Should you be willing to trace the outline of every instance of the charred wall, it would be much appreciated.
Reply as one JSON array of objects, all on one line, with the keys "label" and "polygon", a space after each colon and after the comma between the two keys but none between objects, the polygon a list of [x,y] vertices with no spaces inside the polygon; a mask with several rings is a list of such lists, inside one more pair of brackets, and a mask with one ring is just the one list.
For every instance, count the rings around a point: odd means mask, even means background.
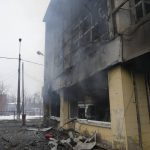
[{"label": "charred wall", "polygon": [[[115,39],[110,42],[110,34],[108,16],[108,1],[104,0],[98,1],[100,0],[78,0],[74,1],[66,0],[56,0],[51,2],[50,7],[49,7],[45,18],[47,34],[46,41],[46,62],[47,66],[45,78],[47,78],[46,84],[51,84],[54,91],[64,87],[68,87],[89,77],[96,73],[96,72],[104,69],[119,62],[121,57],[120,53],[121,47],[120,38]],[[51,83],[49,81],[51,78]]]}]

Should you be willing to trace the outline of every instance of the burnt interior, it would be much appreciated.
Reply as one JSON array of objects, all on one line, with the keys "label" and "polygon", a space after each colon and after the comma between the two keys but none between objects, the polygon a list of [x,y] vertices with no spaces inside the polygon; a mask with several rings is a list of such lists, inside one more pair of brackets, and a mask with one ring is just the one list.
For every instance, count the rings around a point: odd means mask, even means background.
[{"label": "burnt interior", "polygon": [[126,67],[135,72],[140,72],[145,73],[150,72],[150,53],[145,53],[147,54],[144,54],[129,61],[125,64]]},{"label": "burnt interior", "polygon": [[51,98],[51,116],[60,117],[60,97],[56,92],[52,92],[50,96]]},{"label": "burnt interior", "polygon": [[[66,88],[65,89],[65,97],[69,102],[69,112],[70,118],[75,118],[92,120],[99,121],[110,122],[110,107],[109,100],[108,81],[108,73],[106,69],[105,71],[101,71],[92,75],[89,77]],[[51,116],[54,116],[59,117],[60,115],[60,97],[58,93],[56,92],[52,92],[51,96],[50,94],[51,100]]]},{"label": "burnt interior", "polygon": [[79,84],[77,84],[73,86],[68,90],[70,102],[70,117],[73,118],[85,119],[92,120],[101,121],[110,122],[110,108],[109,101],[108,86],[108,82],[107,73],[106,71],[104,72],[98,73],[87,79],[83,81]]}]

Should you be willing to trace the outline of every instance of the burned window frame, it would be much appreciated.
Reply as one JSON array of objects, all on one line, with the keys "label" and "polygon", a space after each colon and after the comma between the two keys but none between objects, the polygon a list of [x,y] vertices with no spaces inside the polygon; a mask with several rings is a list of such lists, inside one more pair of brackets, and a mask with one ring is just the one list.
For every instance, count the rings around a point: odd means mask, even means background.
[{"label": "burned window frame", "polygon": [[[85,81],[84,81],[77,86],[72,89],[74,89],[73,92],[70,92],[72,96],[69,99],[69,118],[71,119],[75,118],[80,121],[84,120],[93,121],[110,123],[111,122],[110,107],[109,90],[108,77],[108,73],[107,71],[103,74],[105,77],[104,79],[103,77],[103,82],[105,78],[106,79],[106,83],[102,82],[104,83],[103,88],[95,86],[95,83],[91,84],[91,81],[95,80],[97,84],[97,79],[98,81],[98,83],[102,81],[100,80],[99,80],[94,76],[97,76],[98,78],[99,74],[97,74],[90,78],[93,78],[93,80],[88,79]],[[100,97],[102,96],[95,94],[97,88],[97,91],[101,90],[100,94],[101,93],[103,93],[105,96]],[[91,85],[90,88],[92,87],[92,88],[94,92],[95,93],[91,92],[91,89],[87,90],[88,85],[86,84],[87,82]],[[84,86],[86,86],[85,90],[84,87]],[[106,90],[106,92],[104,91],[102,90]],[[94,84],[94,87],[93,86]],[[95,88],[96,87],[96,90]]]},{"label": "burned window frame", "polygon": [[[108,104],[103,104],[97,100],[94,100],[93,98],[92,102],[89,103],[84,100],[82,101],[75,99],[77,100],[72,103],[70,102],[73,100],[70,101],[69,106],[69,117],[70,119],[77,118],[79,120],[97,121],[100,122],[111,122],[110,109],[110,105],[108,101]],[[108,106],[107,109],[102,109],[105,107],[103,106]],[[102,106],[100,110],[99,107],[96,106]],[[108,100],[109,102],[109,94],[108,96]],[[75,107],[73,106],[75,103]],[[92,112],[94,113],[91,113]]]},{"label": "burned window frame", "polygon": [[150,2],[150,1],[146,0],[130,0],[131,9],[131,13],[133,20],[134,24],[138,23],[140,20],[148,15],[150,15],[150,9],[147,13],[146,10],[146,6],[148,6],[148,4],[150,8]]},{"label": "burned window frame", "polygon": [[[92,11],[91,10],[90,6],[88,6],[88,2],[84,4],[84,7],[86,14],[79,14],[83,16],[77,18],[74,24],[69,27],[70,28],[64,31],[65,35],[67,33],[67,31],[70,36],[68,40],[64,40],[63,45],[63,47],[64,49],[69,47],[70,45],[70,52],[74,52],[78,50],[80,48],[86,48],[93,43],[98,41],[102,42],[106,42],[108,41],[110,37],[109,24],[107,21],[108,14],[105,16],[106,15],[101,15],[101,10],[103,13],[101,6],[97,6],[96,4],[100,1],[98,0],[97,0],[95,5],[92,5],[97,12],[97,15],[93,15],[96,14]],[[101,33],[101,31],[100,22],[104,22],[104,21],[108,24],[108,28],[106,32],[107,33]],[[106,1],[107,13],[108,13],[109,9],[109,3],[110,2]],[[76,34],[74,34],[74,31],[77,31]],[[72,43],[67,46],[68,42],[70,43]],[[86,25],[87,27],[84,26]],[[104,24],[103,26],[105,26]],[[82,29],[83,27],[83,31]],[[70,32],[68,32],[69,30]],[[106,20],[103,20],[104,19]]]}]

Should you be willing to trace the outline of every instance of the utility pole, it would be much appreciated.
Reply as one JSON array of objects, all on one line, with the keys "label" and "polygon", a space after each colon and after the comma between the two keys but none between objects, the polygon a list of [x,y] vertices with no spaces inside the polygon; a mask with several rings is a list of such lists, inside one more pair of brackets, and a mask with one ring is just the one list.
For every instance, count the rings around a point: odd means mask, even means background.
[{"label": "utility pole", "polygon": [[24,116],[24,63],[22,63],[22,113]]},{"label": "utility pole", "polygon": [[24,63],[22,63],[22,125],[24,126],[26,123],[26,115],[24,109]]},{"label": "utility pole", "polygon": [[21,65],[20,67],[21,59],[21,43],[22,39],[20,37],[19,40],[19,54],[18,67],[18,85],[17,98],[17,119],[20,120],[20,115],[21,111],[20,106],[20,69]]}]

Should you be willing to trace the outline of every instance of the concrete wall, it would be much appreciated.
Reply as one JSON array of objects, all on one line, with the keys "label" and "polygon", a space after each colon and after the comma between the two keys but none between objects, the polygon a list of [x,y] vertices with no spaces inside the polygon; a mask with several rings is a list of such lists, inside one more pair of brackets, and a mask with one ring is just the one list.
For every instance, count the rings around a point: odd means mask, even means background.
[{"label": "concrete wall", "polygon": [[144,74],[140,73],[138,74],[136,74],[135,78],[136,84],[137,96],[139,107],[140,118],[141,128],[142,140],[143,150],[149,150],[150,148],[150,119],[148,111],[148,104],[147,99],[146,88],[145,83]]},{"label": "concrete wall", "polygon": [[124,114],[124,105],[123,92],[122,75],[121,71],[121,67],[116,67],[118,68],[111,69],[109,72],[109,89],[110,105],[111,119],[111,123],[113,138],[113,147],[117,149],[126,149],[126,130]]},{"label": "concrete wall", "polygon": [[101,127],[97,125],[83,124],[85,123],[76,122],[75,127],[76,130],[81,132],[82,134],[89,135],[93,135],[96,131],[97,135],[97,140],[102,142],[103,143],[110,145],[112,145],[112,133],[111,128],[103,127],[101,125]]},{"label": "concrete wall", "polygon": [[[150,145],[149,141],[150,137],[150,128],[148,108],[146,89],[145,83],[144,74],[140,73],[134,73],[134,78],[133,80],[133,75],[127,70],[120,66],[116,66],[118,67],[112,68],[109,72],[109,86],[111,118],[112,131],[113,137],[112,136],[113,142],[113,144],[114,148],[123,149],[134,150],[132,149],[137,150],[141,148],[140,146],[140,142],[142,143],[143,150],[148,150],[150,149]],[[139,121],[137,121],[138,116],[137,113],[138,109],[139,111]],[[135,88],[133,83],[133,81],[134,79],[135,81]],[[141,134],[142,140],[141,142],[140,140],[140,134]],[[141,133],[140,132],[140,127],[141,129]]]},{"label": "concrete wall", "polygon": [[[116,32],[120,34],[122,34],[131,24],[131,19],[130,15],[129,2],[126,2],[128,3],[124,3],[126,4],[124,5],[114,14],[113,15],[115,19],[116,25]],[[114,0],[114,9],[118,7],[120,4],[124,2],[124,0]]]},{"label": "concrete wall", "polygon": [[[60,92],[60,125],[62,128],[65,124],[66,123],[68,122],[69,118],[69,105],[68,98],[67,97],[64,89],[63,88]],[[67,127],[66,125],[65,127]]]},{"label": "concrete wall", "polygon": [[135,150],[138,149],[138,131],[137,120],[136,109],[134,91],[132,76],[130,72],[120,66],[116,66],[118,67],[112,68],[109,72],[109,91],[110,103],[111,117],[111,121],[113,137],[113,144],[114,148],[123,149]]},{"label": "concrete wall", "polygon": [[[94,45],[89,49],[81,49],[79,50],[75,53],[71,55],[72,57],[72,61],[77,63],[70,69],[71,70],[64,70],[64,72],[61,76],[61,81],[60,78],[58,78],[54,81],[53,86],[54,90],[65,87],[69,87],[84,80],[98,72],[119,62],[121,62],[121,50],[122,44],[121,46],[121,41],[120,36],[112,41],[102,45],[99,43],[95,44],[95,47]],[[77,62],[76,61],[77,58],[80,60]],[[87,54],[89,53],[94,53],[92,54]]]},{"label": "concrete wall", "polygon": [[123,87],[122,88],[123,92],[124,106],[124,115],[126,130],[126,137],[127,147],[129,150],[136,149],[134,150],[139,149],[139,135],[138,131],[137,116],[136,104],[134,87],[133,80],[133,76],[131,72],[123,68],[121,69],[122,77],[122,83]]}]

